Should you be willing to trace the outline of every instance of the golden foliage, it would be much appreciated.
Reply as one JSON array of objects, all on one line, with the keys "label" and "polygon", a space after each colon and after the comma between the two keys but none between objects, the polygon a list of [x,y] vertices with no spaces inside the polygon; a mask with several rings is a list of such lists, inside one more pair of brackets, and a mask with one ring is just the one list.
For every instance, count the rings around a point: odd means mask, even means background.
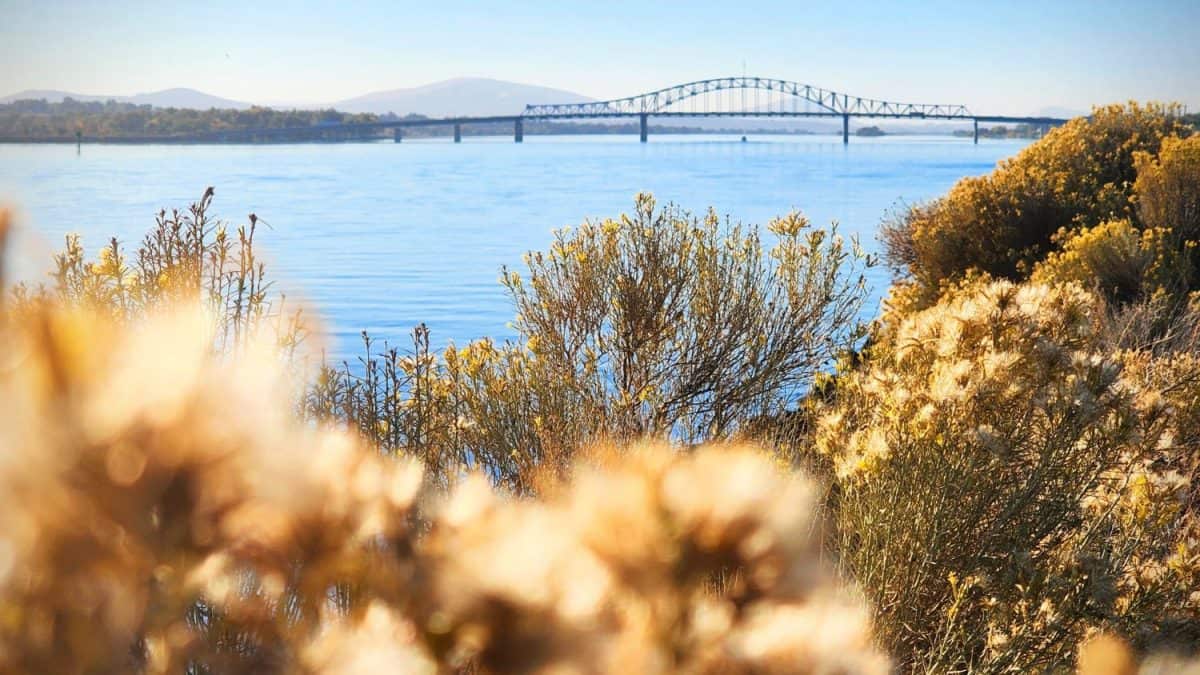
[{"label": "golden foliage", "polygon": [[1093,227],[1109,221],[1137,216],[1132,193],[1144,153],[1155,154],[1166,137],[1188,135],[1193,130],[1180,121],[1176,107],[1157,105],[1140,106],[1133,103],[1095,108],[1090,118],[1077,118],[1052,131],[1011,159],[1004,160],[991,175],[960,180],[946,196],[913,208],[885,227],[883,238],[893,265],[912,277],[925,294],[925,305],[931,304],[944,282],[956,280],[972,269],[1000,278],[1020,279],[1029,273],[1033,265],[1054,249],[1055,233]]},{"label": "golden foliage", "polygon": [[1100,351],[1099,303],[1078,286],[1015,285],[1009,282],[975,282],[948,295],[930,309],[899,317],[873,347],[867,365],[839,379],[835,399],[819,421],[815,446],[833,460],[835,493],[831,506],[837,529],[833,545],[848,573],[862,585],[875,605],[878,635],[896,658],[919,671],[971,668],[972,672],[1061,668],[1073,658],[1072,647],[1090,625],[1110,625],[1146,643],[1171,639],[1174,630],[1196,631],[1200,597],[1191,593],[1197,581],[1195,528],[1183,503],[1191,483],[1167,463],[1163,443],[1172,434],[1155,386],[1122,377],[1122,355]]},{"label": "golden foliage", "polygon": [[501,278],[515,305],[517,342],[498,344],[488,338],[436,355],[428,350],[428,331],[418,327],[410,355],[389,347],[374,356],[369,338],[361,372],[325,370],[308,398],[309,412],[320,419],[342,418],[384,449],[418,455],[448,485],[469,465],[522,493],[534,491],[538,471],[563,471],[576,449],[603,437],[627,440],[645,436],[695,443],[728,438],[754,419],[778,414],[802,394],[825,363],[856,340],[858,313],[865,295],[862,268],[873,261],[835,231],[815,229],[797,212],[769,224],[776,244],[765,247],[756,229],[720,221],[713,211],[698,219],[673,207],[658,207],[650,195],[640,195],[632,214],[559,231],[548,251],[528,253],[526,275],[505,268]]},{"label": "golden foliage", "polygon": [[1182,241],[1194,241],[1200,238],[1200,169],[1200,136],[1193,135],[1185,138],[1165,137],[1157,153],[1143,152],[1136,155],[1137,180],[1134,185],[1138,217],[1145,227],[1173,231]]},{"label": "golden foliage", "polygon": [[1094,228],[1083,228],[1066,238],[1061,250],[1051,253],[1035,267],[1031,278],[1036,283],[1073,282],[1088,286],[1093,285],[1109,297],[1126,302],[1136,299],[1141,295],[1147,270],[1156,263],[1156,243],[1163,241],[1152,230],[1138,231],[1128,219],[1104,222]]},{"label": "golden foliage", "polygon": [[1139,152],[1134,156],[1138,179],[1133,185],[1138,225],[1127,218],[1073,231],[1062,230],[1054,237],[1062,251],[1050,253],[1033,271],[1034,281],[1076,281],[1089,286],[1094,285],[1110,299],[1120,303],[1157,298],[1174,300],[1195,289],[1198,269],[1200,238],[1200,135],[1187,138],[1166,137],[1158,154]]}]

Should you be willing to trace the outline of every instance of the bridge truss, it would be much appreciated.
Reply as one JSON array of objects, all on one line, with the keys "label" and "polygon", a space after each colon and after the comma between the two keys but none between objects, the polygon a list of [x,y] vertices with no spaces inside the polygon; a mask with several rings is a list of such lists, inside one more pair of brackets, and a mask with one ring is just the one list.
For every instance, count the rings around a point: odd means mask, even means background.
[{"label": "bridge truss", "polygon": [[[521,116],[528,118],[571,118],[652,115],[749,116],[774,115],[893,117],[952,119],[970,119],[974,117],[965,105],[904,103],[853,96],[792,81],[755,77],[727,77],[690,82],[626,98],[571,104],[528,104]],[[760,96],[737,96],[727,95],[738,92],[766,93],[766,101]],[[807,109],[801,112],[796,106],[802,103]],[[789,98],[793,104],[791,111],[786,109]]]}]

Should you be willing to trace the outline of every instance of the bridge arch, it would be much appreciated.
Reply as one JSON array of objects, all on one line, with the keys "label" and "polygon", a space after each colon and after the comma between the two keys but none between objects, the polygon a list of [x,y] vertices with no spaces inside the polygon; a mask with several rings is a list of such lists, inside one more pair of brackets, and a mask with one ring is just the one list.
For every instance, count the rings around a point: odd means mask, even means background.
[{"label": "bridge arch", "polygon": [[[867,115],[881,117],[916,117],[959,118],[972,117],[965,105],[906,103],[859,97],[788,80],[744,76],[698,80],[629,97],[601,101],[567,104],[528,104],[521,116],[528,117],[598,117],[622,115],[671,113],[670,107],[682,101],[721,91],[743,90],[766,91],[783,96],[789,96],[815,105],[820,112],[831,115]],[[692,111],[698,114],[722,113],[727,114],[757,114],[758,110]]]}]

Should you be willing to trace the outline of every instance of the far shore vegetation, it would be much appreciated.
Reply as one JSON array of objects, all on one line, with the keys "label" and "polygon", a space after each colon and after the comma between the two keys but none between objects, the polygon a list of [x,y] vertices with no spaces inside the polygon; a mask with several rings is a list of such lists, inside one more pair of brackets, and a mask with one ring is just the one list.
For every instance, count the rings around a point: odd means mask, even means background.
[{"label": "far shore vegetation", "polygon": [[[113,101],[79,101],[68,98],[60,102],[40,100],[22,100],[0,105],[0,142],[74,142],[78,141],[137,142],[223,142],[222,134],[230,134],[229,139],[245,142],[352,141],[393,139],[393,130],[389,128],[344,129],[320,131],[323,126],[347,124],[367,124],[405,119],[418,120],[429,119],[423,115],[353,114],[332,110],[280,110],[264,107],[201,110],[157,107]],[[638,134],[638,122],[552,121],[531,121],[524,122],[527,135],[584,134]],[[675,124],[650,124],[650,133],[696,134],[733,133],[806,134],[810,131],[757,127],[750,123],[713,128]],[[512,123],[483,123],[463,126],[463,136],[512,135]],[[448,137],[454,133],[451,126],[405,127],[402,132],[404,138]],[[250,130],[277,130],[300,127],[303,132],[292,135],[275,131],[259,136],[238,134]]]},{"label": "far shore vegetation", "polygon": [[[1197,672],[1200,655],[1200,136],[1174,105],[1106,105],[1049,132],[986,175],[962,179],[942,197],[907,207],[881,224],[882,261],[837,231],[790,211],[759,227],[637,196],[628,212],[561,230],[499,276],[513,311],[514,340],[481,339],[435,351],[422,324],[404,346],[379,343],[366,333],[357,364],[323,363],[306,313],[275,293],[259,249],[271,245],[254,214],[238,227],[213,217],[214,188],[188,208],[160,213],[141,243],[109,242],[92,253],[70,235],[46,283],[0,288],[0,672],[184,673],[795,673],[936,674]],[[883,261],[894,277],[880,314],[864,325],[865,269]],[[9,221],[0,212],[0,251]]]}]

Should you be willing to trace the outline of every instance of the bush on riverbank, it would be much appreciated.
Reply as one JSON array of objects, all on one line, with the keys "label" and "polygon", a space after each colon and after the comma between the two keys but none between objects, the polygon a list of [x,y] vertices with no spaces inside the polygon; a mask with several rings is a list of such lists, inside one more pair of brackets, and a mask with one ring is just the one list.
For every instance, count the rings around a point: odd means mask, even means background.
[{"label": "bush on riverbank", "polygon": [[1116,630],[1141,645],[1191,645],[1200,639],[1200,602],[1196,512],[1187,503],[1195,489],[1195,461],[1200,447],[1191,442],[1190,421],[1200,408],[1191,393],[1165,401],[1176,386],[1191,392],[1200,373],[1194,356],[1157,359],[1147,355],[1103,350],[1103,306],[1080,286],[976,282],[949,295],[932,308],[897,318],[895,327],[876,341],[868,364],[839,380],[835,402],[820,410],[814,448],[831,459],[837,495],[830,508],[836,526],[832,547],[849,577],[859,582],[876,608],[879,640],[896,659],[916,672],[1057,671],[1071,666],[1075,645],[1096,629]]},{"label": "bush on riverbank", "polygon": [[1092,120],[1074,120],[985,177],[961,181],[947,196],[912,211],[883,232],[890,258],[907,275],[895,286],[862,365],[839,377],[816,410],[815,448],[830,460],[836,550],[848,575],[862,584],[876,609],[879,638],[895,659],[918,672],[1069,669],[1075,645],[1097,629],[1123,635],[1139,649],[1192,648],[1200,639],[1200,527],[1196,505],[1200,451],[1191,428],[1200,403],[1196,395],[1195,256],[1200,176],[1200,140],[1177,128],[1168,108],[1099,108]]},{"label": "bush on riverbank", "polygon": [[[1076,662],[1092,672],[1131,672],[1140,655],[1200,644],[1200,335],[1195,328],[1196,138],[1170,137],[1177,128],[1165,108],[1104,108],[1035,144],[987,178],[970,179],[888,232],[890,253],[909,270],[863,345],[855,328],[865,259],[854,246],[792,214],[770,224],[776,245],[764,248],[755,230],[638,201],[632,214],[558,233],[549,251],[530,254],[525,274],[505,271],[519,342],[480,341],[435,354],[422,326],[409,352],[371,344],[361,369],[324,367],[299,393],[288,367],[303,363],[303,322],[276,302],[253,250],[254,218],[237,239],[207,217],[209,194],[187,214],[164,216],[138,252],[112,245],[91,264],[71,240],[50,290],[9,295],[0,329],[10,360],[3,378],[4,446],[21,449],[0,471],[6,504],[0,596],[12,610],[0,624],[0,662],[44,670],[127,663],[162,673],[189,662],[228,671],[356,672],[395,668],[521,672],[877,672],[886,661],[905,672],[1063,671]],[[770,439],[766,451],[689,448],[742,437]],[[980,236],[1000,220],[1013,221],[970,249],[956,226]],[[181,304],[205,310],[162,318]],[[807,484],[790,477],[795,465],[808,471]]]},{"label": "bush on riverbank", "polygon": [[1151,169],[1140,157],[1157,155],[1165,137],[1188,135],[1192,130],[1177,117],[1177,109],[1167,105],[1096,107],[1091,118],[1077,118],[1057,128],[988,175],[960,180],[946,196],[912,208],[884,226],[882,237],[890,263],[919,290],[924,306],[931,306],[944,284],[956,282],[972,271],[1012,280],[1027,279],[1034,265],[1061,247],[1072,234],[1114,220],[1128,218],[1139,231],[1157,227],[1140,219],[1136,182],[1140,171]]},{"label": "bush on riverbank", "polygon": [[529,492],[539,471],[566,464],[575,450],[602,437],[623,440],[648,437],[693,444],[727,438],[755,418],[777,415],[802,394],[823,365],[857,339],[856,321],[866,289],[862,269],[872,261],[834,231],[815,229],[797,213],[769,224],[777,243],[765,248],[756,229],[721,221],[711,212],[700,219],[641,195],[632,214],[558,232],[549,251],[529,254],[526,275],[505,268],[501,276],[516,311],[517,342],[500,345],[487,338],[439,355],[428,352],[428,333],[418,329],[412,355],[392,349],[366,361],[364,371],[325,369],[309,399],[309,412],[321,419],[345,418],[383,449],[418,453],[449,479],[468,463],[518,491]]}]

